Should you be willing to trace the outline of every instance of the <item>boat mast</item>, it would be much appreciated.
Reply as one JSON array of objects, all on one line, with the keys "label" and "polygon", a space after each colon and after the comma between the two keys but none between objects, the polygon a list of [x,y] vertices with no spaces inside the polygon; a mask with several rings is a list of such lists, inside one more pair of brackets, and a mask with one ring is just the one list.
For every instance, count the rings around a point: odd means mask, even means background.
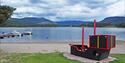
[{"label": "boat mast", "polygon": [[84,49],[84,26],[82,26],[82,49]]},{"label": "boat mast", "polygon": [[96,19],[94,19],[94,35],[96,35]]}]

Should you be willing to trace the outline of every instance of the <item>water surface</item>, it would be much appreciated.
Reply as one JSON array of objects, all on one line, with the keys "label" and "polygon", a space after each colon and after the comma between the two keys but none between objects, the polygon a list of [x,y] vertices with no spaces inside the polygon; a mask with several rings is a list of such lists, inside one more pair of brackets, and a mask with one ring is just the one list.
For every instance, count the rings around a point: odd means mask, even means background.
[{"label": "water surface", "polygon": [[[1,42],[81,42],[81,33],[82,29],[79,27],[35,27],[19,28],[14,28],[8,27],[10,28],[0,28],[0,33],[5,32],[5,33],[9,33],[14,31],[23,32],[24,32],[30,31],[34,34],[30,36],[17,37],[11,38],[0,39]],[[107,34],[116,35],[116,39],[119,40],[125,40],[125,28],[97,28],[97,34]],[[93,28],[89,27],[86,27],[85,30],[85,40],[87,43],[89,35],[92,35],[93,33]]]}]

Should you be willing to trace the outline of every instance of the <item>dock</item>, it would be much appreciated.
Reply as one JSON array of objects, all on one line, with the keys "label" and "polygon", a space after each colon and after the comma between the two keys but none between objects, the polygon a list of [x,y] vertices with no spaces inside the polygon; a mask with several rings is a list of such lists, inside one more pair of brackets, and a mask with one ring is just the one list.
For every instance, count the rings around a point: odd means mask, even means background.
[{"label": "dock", "polygon": [[17,37],[27,35],[32,35],[32,32],[21,32],[23,33],[19,32],[11,32],[13,33],[8,33],[0,34],[0,39],[9,38],[10,38],[14,37],[19,36]]}]

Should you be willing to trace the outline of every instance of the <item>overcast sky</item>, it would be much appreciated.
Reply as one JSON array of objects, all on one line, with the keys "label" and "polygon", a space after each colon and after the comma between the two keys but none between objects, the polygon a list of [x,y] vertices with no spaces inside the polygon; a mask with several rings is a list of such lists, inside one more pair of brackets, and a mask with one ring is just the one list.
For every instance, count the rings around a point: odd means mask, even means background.
[{"label": "overcast sky", "polygon": [[44,17],[54,21],[65,20],[79,20],[90,21],[94,19],[97,19],[99,21],[105,18],[105,17],[114,16],[125,16],[125,0],[1,0],[1,4],[4,5],[9,5],[13,7],[17,8],[12,17],[16,18],[31,17]]}]

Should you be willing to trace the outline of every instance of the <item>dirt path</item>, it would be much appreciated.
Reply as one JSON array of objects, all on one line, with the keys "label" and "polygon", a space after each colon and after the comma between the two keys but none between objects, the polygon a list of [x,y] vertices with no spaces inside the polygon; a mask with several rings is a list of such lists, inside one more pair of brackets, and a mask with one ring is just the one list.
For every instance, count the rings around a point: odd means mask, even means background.
[{"label": "dirt path", "polygon": [[[38,53],[39,52],[44,53],[48,53],[57,51],[64,52],[68,52],[69,53],[70,52],[70,48],[69,43],[0,43],[0,49],[2,49],[7,52],[14,53],[12,52],[17,53]],[[116,48],[114,48],[111,50],[111,54],[125,54],[125,44],[123,43],[118,43],[116,46]]]}]

